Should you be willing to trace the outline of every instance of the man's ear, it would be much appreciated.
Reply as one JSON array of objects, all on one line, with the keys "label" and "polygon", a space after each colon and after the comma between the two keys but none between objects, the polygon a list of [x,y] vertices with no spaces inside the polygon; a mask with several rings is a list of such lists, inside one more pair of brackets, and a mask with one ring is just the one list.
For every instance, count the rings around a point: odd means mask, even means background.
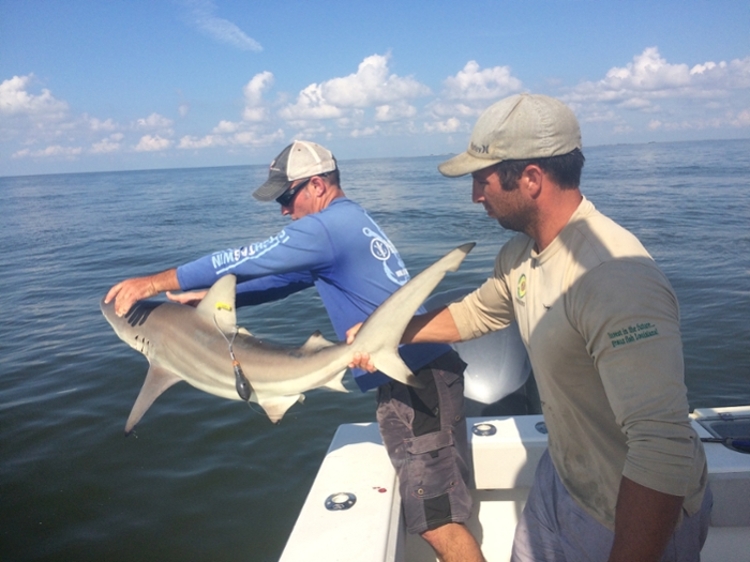
[{"label": "man's ear", "polygon": [[317,198],[325,194],[328,188],[327,184],[323,178],[319,176],[313,176],[310,181],[310,184],[313,188],[313,192]]},{"label": "man's ear", "polygon": [[527,191],[530,197],[534,199],[538,198],[541,193],[543,181],[544,173],[538,165],[534,164],[529,164],[522,173],[521,178],[521,184]]}]

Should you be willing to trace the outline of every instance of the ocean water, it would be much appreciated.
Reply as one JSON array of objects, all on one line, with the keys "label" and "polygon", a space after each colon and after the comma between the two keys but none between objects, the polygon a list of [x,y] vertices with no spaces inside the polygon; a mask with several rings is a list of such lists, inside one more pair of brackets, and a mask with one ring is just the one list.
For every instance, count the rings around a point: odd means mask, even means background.
[{"label": "ocean water", "polygon": [[[276,205],[255,203],[250,191],[265,179],[266,166],[56,175],[0,178],[2,270],[0,282],[0,561],[130,561],[277,560],[336,427],[341,423],[374,421],[374,394],[312,392],[276,426],[246,404],[221,400],[180,383],[159,398],[128,439],[123,436],[123,426],[147,370],[147,360],[117,338],[99,311],[99,301],[111,285],[126,277],[156,272],[215,250],[267,237],[287,224]],[[750,404],[750,140],[612,146],[587,148],[582,190],[599,208],[638,235],[671,280],[680,300],[690,407]],[[496,251],[510,236],[470,201],[470,180],[442,178],[435,169],[442,157],[341,161],[343,186],[348,195],[366,206],[400,250],[413,274],[462,242],[479,242],[458,272],[447,276],[438,290],[479,285],[490,273]],[[258,335],[291,344],[303,342],[316,328],[332,339],[333,331],[314,289],[279,302],[240,310],[240,323]]]}]

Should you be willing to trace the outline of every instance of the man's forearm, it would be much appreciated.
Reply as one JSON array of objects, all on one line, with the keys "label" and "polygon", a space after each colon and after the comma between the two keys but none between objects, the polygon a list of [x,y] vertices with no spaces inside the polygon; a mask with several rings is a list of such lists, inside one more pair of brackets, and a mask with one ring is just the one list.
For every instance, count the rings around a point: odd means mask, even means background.
[{"label": "man's forearm", "polygon": [[416,316],[409,323],[402,337],[401,343],[421,343],[434,342],[453,343],[461,340],[458,330],[452,315],[446,306],[427,313]]},{"label": "man's forearm", "polygon": [[615,515],[615,535],[609,562],[659,562],[667,544],[676,526],[684,498],[663,493],[643,486],[623,476],[620,485]]},{"label": "man's forearm", "polygon": [[176,268],[173,268],[151,276],[150,277],[154,288],[157,294],[167,291],[172,291],[180,289]]}]

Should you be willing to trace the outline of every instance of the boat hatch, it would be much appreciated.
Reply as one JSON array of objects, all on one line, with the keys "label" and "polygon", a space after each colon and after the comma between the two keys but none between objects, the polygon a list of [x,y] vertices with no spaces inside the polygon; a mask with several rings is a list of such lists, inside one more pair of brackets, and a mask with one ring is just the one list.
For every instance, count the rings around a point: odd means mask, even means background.
[{"label": "boat hatch", "polygon": [[715,442],[720,443],[732,450],[743,453],[750,454],[750,415],[738,415],[727,412],[712,417],[700,418],[697,421],[713,436],[701,438],[705,442]]}]

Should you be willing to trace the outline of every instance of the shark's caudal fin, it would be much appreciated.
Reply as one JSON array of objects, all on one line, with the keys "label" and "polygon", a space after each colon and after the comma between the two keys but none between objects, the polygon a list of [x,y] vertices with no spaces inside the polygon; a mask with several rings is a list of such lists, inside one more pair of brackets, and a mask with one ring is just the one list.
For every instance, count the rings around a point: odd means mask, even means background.
[{"label": "shark's caudal fin", "polygon": [[127,436],[153,403],[161,394],[173,385],[183,379],[179,376],[158,366],[151,366],[148,371],[146,378],[138,396],[132,408],[126,423],[125,430]]},{"label": "shark's caudal fin", "polygon": [[396,291],[374,311],[361,327],[353,345],[353,351],[367,352],[376,368],[390,377],[412,386],[421,386],[397,352],[399,343],[407,325],[415,313],[448,271],[456,271],[476,243],[467,243],[455,249],[417,275]]}]

